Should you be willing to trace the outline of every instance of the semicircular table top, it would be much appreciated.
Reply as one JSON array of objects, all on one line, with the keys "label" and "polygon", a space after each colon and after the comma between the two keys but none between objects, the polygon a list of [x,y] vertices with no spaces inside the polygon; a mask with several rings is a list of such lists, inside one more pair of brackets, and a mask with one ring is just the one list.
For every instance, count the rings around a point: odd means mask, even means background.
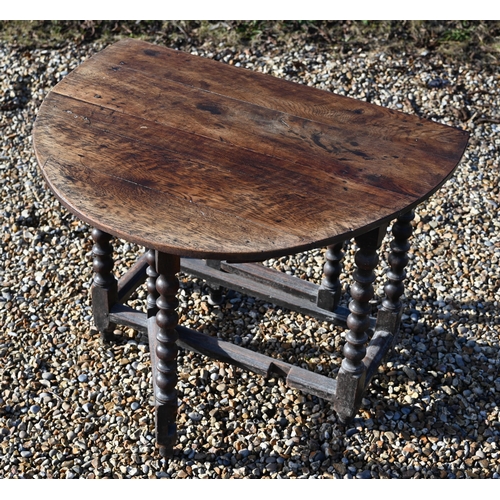
[{"label": "semicircular table top", "polygon": [[190,257],[236,260],[260,260],[329,244],[360,234],[392,219],[426,199],[442,185],[458,165],[467,144],[468,134],[464,131],[354,99],[129,38],[112,45],[90,58],[56,85],[42,104],[33,130],[35,153],[45,180],[62,204],[84,221],[115,236],[159,251]]}]

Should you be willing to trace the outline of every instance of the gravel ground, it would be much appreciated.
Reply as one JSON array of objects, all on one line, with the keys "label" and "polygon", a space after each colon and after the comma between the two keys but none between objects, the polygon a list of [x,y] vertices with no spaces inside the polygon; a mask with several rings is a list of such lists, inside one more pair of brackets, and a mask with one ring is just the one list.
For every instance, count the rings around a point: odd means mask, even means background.
[{"label": "gravel ground", "polygon": [[[289,46],[268,43],[239,52],[224,46],[182,47],[190,52],[407,112],[471,131],[470,145],[455,176],[436,194],[418,209],[407,285],[402,337],[391,359],[374,379],[352,426],[343,428],[328,402],[286,388],[281,379],[264,379],[187,351],[180,354],[178,442],[174,458],[166,463],[155,450],[150,364],[146,339],[124,328],[121,342],[104,346],[92,326],[89,292],[91,276],[90,229],[64,210],[46,188],[37,169],[30,136],[37,109],[52,85],[102,46],[69,44],[63,50],[16,50],[0,44],[0,193],[0,478],[191,478],[500,478],[500,392],[499,315],[500,292],[499,152],[500,144],[500,75],[477,63],[452,63],[430,53],[389,55],[381,51],[349,53],[322,49],[302,39]],[[339,368],[343,333],[332,326],[233,292],[222,306],[209,306],[205,283],[181,275],[181,321],[190,326],[219,335],[256,350],[333,376]],[[324,249],[266,262],[286,272],[320,282]],[[134,262],[142,249],[122,241],[116,241],[118,273]],[[130,302],[136,307],[145,308],[145,289],[140,289]],[[352,268],[352,245],[346,255],[344,283]],[[376,286],[379,294],[384,283],[382,269]],[[381,251],[382,261],[387,257],[387,241]]]}]

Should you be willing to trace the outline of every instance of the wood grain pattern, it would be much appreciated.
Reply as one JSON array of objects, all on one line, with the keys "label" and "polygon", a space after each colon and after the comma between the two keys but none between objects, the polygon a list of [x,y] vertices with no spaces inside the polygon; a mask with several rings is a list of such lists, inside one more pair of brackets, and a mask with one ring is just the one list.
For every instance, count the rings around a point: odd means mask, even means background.
[{"label": "wood grain pattern", "polygon": [[329,244],[353,237],[397,216],[430,196],[452,173],[462,156],[468,137],[466,132],[356,100],[135,40],[122,40],[94,56],[61,81],[47,97],[38,114],[34,130],[35,151],[44,176],[54,193],[69,210],[99,229],[159,251],[186,256],[237,261],[258,260]]}]

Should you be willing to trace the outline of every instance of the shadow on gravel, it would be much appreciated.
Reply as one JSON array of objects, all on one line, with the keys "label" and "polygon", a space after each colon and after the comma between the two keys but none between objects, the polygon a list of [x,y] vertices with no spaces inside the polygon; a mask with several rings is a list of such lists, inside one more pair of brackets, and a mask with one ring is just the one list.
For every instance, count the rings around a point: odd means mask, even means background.
[{"label": "shadow on gravel", "polygon": [[[422,313],[417,324],[405,323],[395,350],[372,380],[357,418],[348,427],[338,421],[330,403],[311,395],[303,395],[296,413],[285,415],[279,405],[271,409],[254,404],[251,418],[246,423],[249,431],[258,434],[259,424],[274,419],[277,439],[293,429],[291,438],[286,440],[287,447],[276,450],[264,443],[258,443],[255,448],[229,452],[223,451],[233,446],[224,444],[225,438],[234,432],[229,415],[231,409],[219,407],[215,413],[221,439],[216,453],[207,453],[192,449],[177,450],[175,458],[188,467],[200,461],[210,461],[222,466],[241,465],[241,477],[259,477],[276,472],[286,475],[290,471],[298,476],[308,477],[312,474],[337,477],[378,478],[467,478],[491,477],[494,472],[488,453],[494,453],[500,436],[500,421],[498,417],[499,370],[500,346],[483,343],[471,326],[493,323],[485,316],[495,310],[495,304],[483,302],[479,304],[455,304],[454,312],[460,317],[446,332],[425,327],[426,313]],[[283,357],[279,343],[261,338],[255,343],[235,334],[236,343],[253,350]],[[234,301],[231,313],[248,314],[244,296],[230,292],[226,299]],[[278,383],[278,378],[262,381],[262,390],[269,390]],[[266,313],[253,313],[252,318],[258,323],[266,320]],[[208,323],[204,332],[215,335],[215,328]],[[370,443],[369,452],[357,453],[366,442]],[[337,365],[341,362],[338,357],[331,362]]]}]

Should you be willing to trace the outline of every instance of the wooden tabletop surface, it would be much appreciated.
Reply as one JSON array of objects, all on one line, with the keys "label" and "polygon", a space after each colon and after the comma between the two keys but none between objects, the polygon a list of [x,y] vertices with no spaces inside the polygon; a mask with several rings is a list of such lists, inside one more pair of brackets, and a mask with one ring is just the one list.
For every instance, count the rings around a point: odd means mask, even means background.
[{"label": "wooden tabletop surface", "polygon": [[48,95],[38,113],[33,134],[36,156],[46,181],[62,204],[88,224],[140,245],[183,256],[237,260],[259,260],[329,244],[360,233],[389,220],[430,196],[452,174],[466,147],[468,134],[464,131],[321,90],[128,38],[104,49],[64,78]]}]

